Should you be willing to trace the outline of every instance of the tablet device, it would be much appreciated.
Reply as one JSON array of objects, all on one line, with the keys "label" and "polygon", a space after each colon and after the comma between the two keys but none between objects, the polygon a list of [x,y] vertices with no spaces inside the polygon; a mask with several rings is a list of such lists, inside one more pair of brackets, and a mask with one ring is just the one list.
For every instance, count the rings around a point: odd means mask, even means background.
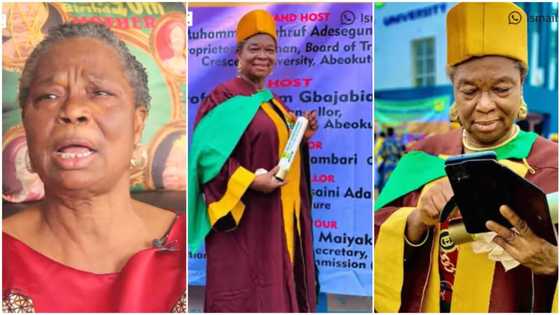
[{"label": "tablet device", "polygon": [[480,233],[489,231],[485,226],[486,221],[491,220],[511,229],[512,225],[499,212],[499,206],[506,203],[520,218],[524,220],[535,234],[553,244],[557,244],[556,232],[551,220],[545,193],[539,188],[496,161],[495,152],[480,152],[449,158],[445,164],[445,170],[450,181],[454,194],[454,198],[465,223],[466,230],[470,233]]}]

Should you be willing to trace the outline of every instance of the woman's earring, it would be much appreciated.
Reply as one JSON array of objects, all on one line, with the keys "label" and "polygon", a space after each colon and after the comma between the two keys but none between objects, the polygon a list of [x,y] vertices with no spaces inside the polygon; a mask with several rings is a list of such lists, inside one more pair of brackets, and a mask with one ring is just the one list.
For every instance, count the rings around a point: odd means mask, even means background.
[{"label": "woman's earring", "polygon": [[237,72],[240,74],[241,73],[242,65],[241,66],[241,61],[238,61],[237,66]]},{"label": "woman's earring", "polygon": [[137,144],[132,154],[132,156],[130,160],[130,168],[133,169],[144,169],[147,163],[147,151],[145,146],[141,144]]},{"label": "woman's earring", "polygon": [[449,113],[449,118],[450,122],[455,122],[461,124],[458,113],[457,106],[455,102],[454,101],[450,108]]},{"label": "woman's earring", "polygon": [[527,118],[528,112],[528,108],[526,103],[523,97],[521,99],[521,103],[517,117],[518,120],[523,120]]}]

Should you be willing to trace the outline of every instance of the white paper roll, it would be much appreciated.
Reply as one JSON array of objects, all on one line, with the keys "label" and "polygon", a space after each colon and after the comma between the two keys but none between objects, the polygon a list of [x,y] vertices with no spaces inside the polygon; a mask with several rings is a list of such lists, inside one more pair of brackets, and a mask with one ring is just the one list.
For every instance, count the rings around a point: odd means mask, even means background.
[{"label": "white paper roll", "polygon": [[284,180],[290,168],[293,161],[298,150],[308,125],[308,121],[305,117],[301,116],[297,118],[297,119],[292,129],[291,130],[289,138],[280,159],[279,164],[279,169],[275,176],[278,180]]}]

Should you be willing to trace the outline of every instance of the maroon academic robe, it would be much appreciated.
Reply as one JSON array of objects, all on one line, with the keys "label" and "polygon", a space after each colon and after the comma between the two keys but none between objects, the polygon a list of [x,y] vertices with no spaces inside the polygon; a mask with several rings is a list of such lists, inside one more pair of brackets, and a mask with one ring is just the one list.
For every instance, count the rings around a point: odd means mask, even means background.
[{"label": "maroon academic robe", "polygon": [[[315,283],[315,272],[312,247],[312,226],[309,183],[309,173],[304,152],[302,152],[301,175],[299,196],[301,201],[300,214],[300,233],[293,229],[295,247],[293,263],[288,253],[280,189],[267,194],[248,189],[244,193],[241,200],[246,206],[238,223],[229,214],[214,223],[212,230],[206,238],[207,268],[207,276],[204,312],[314,312],[316,300]],[[259,108],[256,114],[218,175],[202,188],[208,205],[222,198],[234,173],[241,167],[253,173],[260,168],[270,170],[278,164],[279,156],[277,128],[271,119],[270,114]],[[240,78],[236,78],[217,86],[201,105],[198,111],[195,124],[215,106],[234,96],[241,95],[248,96],[258,92],[252,85]],[[275,111],[280,118],[281,113],[277,107]]]},{"label": "maroon academic robe", "polygon": [[[544,276],[534,275],[534,284],[531,270],[523,266],[519,266],[506,272],[501,263],[496,263],[490,299],[489,312],[549,312],[551,305],[557,281],[557,276]],[[431,244],[433,233],[424,246],[417,248],[405,245],[404,279],[401,296],[400,312],[420,312],[428,280],[431,256]],[[525,178],[547,193],[558,192],[558,145],[539,136],[535,141],[527,159],[528,164],[535,170],[534,175],[528,172]],[[448,133],[430,137],[415,144],[411,150],[419,150],[435,155],[456,155],[464,153],[461,140],[462,130],[455,130]],[[415,207],[420,196],[421,188],[392,202],[375,213],[375,240],[377,240],[381,226],[390,215],[401,207]]]}]

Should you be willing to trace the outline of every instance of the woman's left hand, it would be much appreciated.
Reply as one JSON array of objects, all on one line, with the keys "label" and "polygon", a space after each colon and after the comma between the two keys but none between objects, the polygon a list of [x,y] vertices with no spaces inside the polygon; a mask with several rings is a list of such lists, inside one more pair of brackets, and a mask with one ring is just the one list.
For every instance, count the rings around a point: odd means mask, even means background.
[{"label": "woman's left hand", "polygon": [[307,140],[311,138],[316,132],[318,128],[317,112],[315,111],[311,111],[307,112],[304,112],[303,116],[308,119],[308,126],[306,131],[304,134],[304,139]]},{"label": "woman's left hand", "polygon": [[536,274],[556,274],[558,267],[558,248],[552,244],[534,234],[525,221],[520,218],[506,205],[500,206],[500,212],[513,226],[518,231],[516,232],[493,221],[486,221],[486,228],[499,234],[494,238],[494,242],[500,246],[516,260],[525,266],[529,268]]}]

